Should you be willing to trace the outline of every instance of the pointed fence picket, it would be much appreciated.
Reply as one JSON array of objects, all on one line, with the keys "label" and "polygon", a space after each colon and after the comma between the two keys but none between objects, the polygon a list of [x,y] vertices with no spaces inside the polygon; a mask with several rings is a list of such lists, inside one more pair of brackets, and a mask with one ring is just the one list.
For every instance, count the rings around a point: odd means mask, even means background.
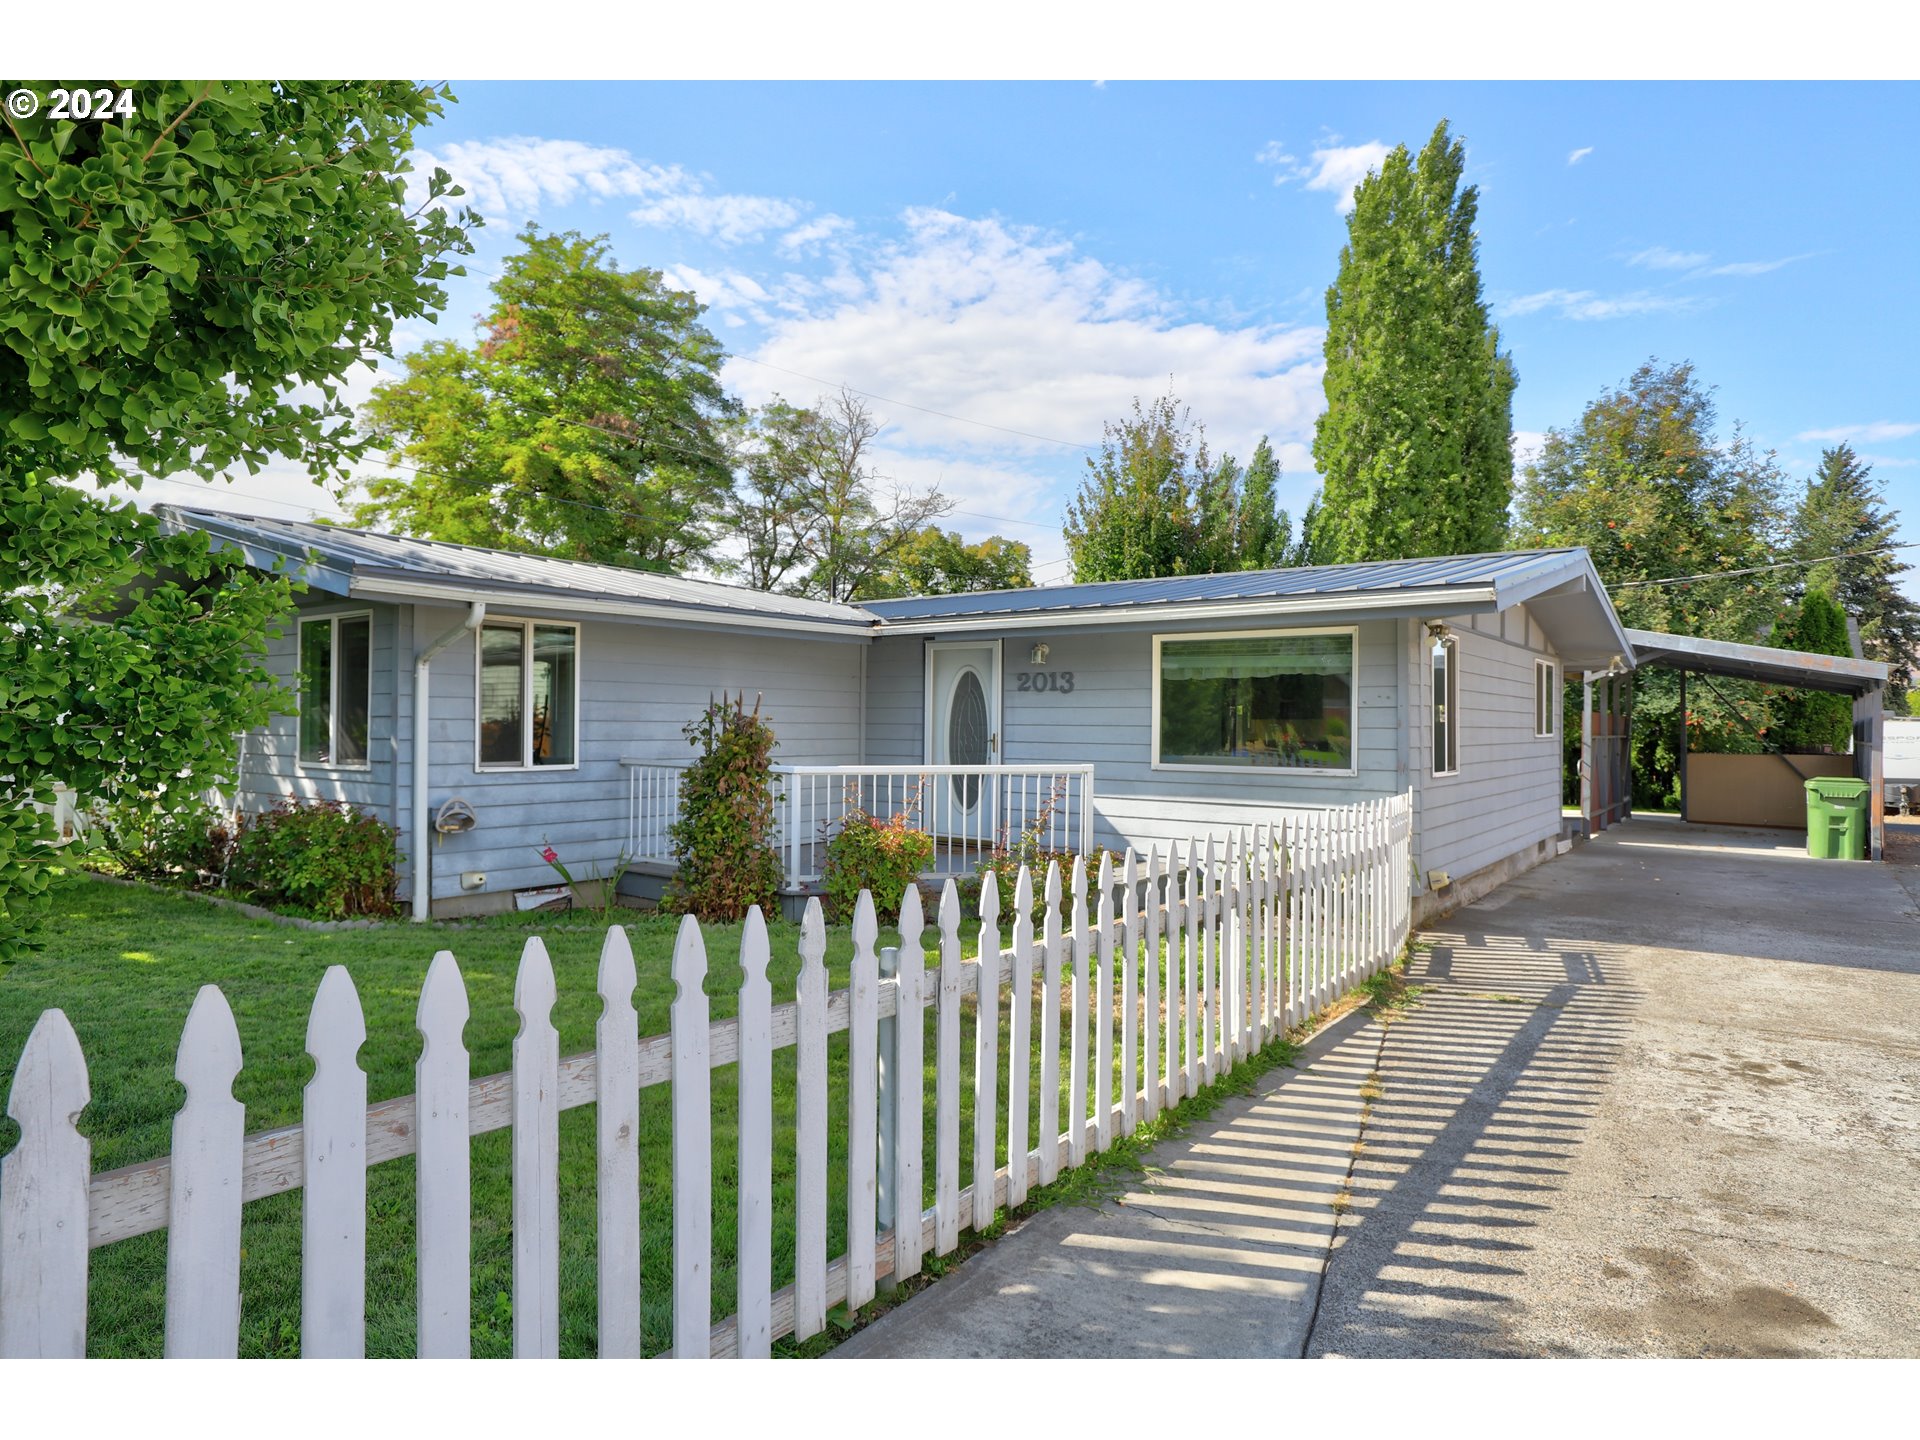
[{"label": "pointed fence picket", "polygon": [[[217,987],[200,990],[183,1028],[176,1073],[186,1090],[168,1158],[89,1177],[89,1148],[76,1123],[89,1098],[85,1057],[63,1014],[48,1010],[28,1037],[6,1102],[22,1140],[0,1163],[0,1357],[84,1354],[88,1248],[167,1227],[166,1354],[232,1356],[238,1350],[240,1229],[243,1203],[303,1186],[302,1353],[353,1357],[365,1353],[366,1166],[415,1154],[419,1354],[468,1355],[471,1337],[471,1137],[512,1129],[513,1353],[559,1353],[558,1112],[595,1104],[600,1354],[641,1355],[639,1095],[650,1086],[671,1085],[671,1233],[672,1298],[673,1355],[768,1356],[776,1339],[818,1335],[832,1306],[864,1307],[883,1278],[915,1275],[928,1249],[944,1255],[1044,1184],[1199,1089],[1390,961],[1407,938],[1411,809],[1405,795],[1189,841],[1166,855],[1104,857],[1094,878],[1074,859],[1065,907],[1059,864],[1049,863],[1036,939],[1033,873],[1018,871],[1008,918],[996,877],[986,877],[971,938],[950,881],[938,908],[938,970],[928,972],[919,891],[902,898],[897,966],[881,974],[872,897],[855,907],[850,988],[830,993],[820,905],[810,902],[802,922],[795,1000],[775,1007],[767,979],[772,947],[757,909],[742,927],[739,1000],[733,1019],[710,1019],[702,929],[689,917],[675,940],[670,1034],[639,1037],[633,956],[624,931],[611,927],[602,946],[594,1052],[559,1055],[552,966],[539,939],[525,945],[513,992],[520,1023],[509,1074],[471,1079],[463,1037],[470,1002],[454,956],[436,954],[414,1015],[422,1043],[412,1095],[369,1106],[358,1054],[367,1034],[353,980],[337,965],[324,974],[310,1010],[306,1047],[314,1062],[300,1125],[247,1137],[234,1085],[243,1063],[232,1014]],[[712,1068],[738,1065],[737,1151],[725,1168],[734,1187],[735,1314],[712,1322]],[[794,1046],[793,1285],[775,1291],[771,1235],[778,1226],[773,1095],[776,1051]],[[845,1125],[847,1252],[829,1257],[829,1155]],[[924,1209],[924,1015],[934,1011],[934,1206]],[[830,1112],[830,1036],[847,1031],[847,1111]],[[973,1172],[961,1187],[959,1132],[963,1086],[974,1099]],[[971,1069],[960,1058],[963,1009],[976,1012]],[[1063,980],[1070,1067],[1060,1084]],[[887,1207],[880,1209],[882,1133],[888,1134]],[[879,1087],[881,1036],[890,1033],[886,1088]],[[1028,1085],[1038,1045],[1039,1094]],[[1004,991],[1007,1054],[999,1054]]]}]

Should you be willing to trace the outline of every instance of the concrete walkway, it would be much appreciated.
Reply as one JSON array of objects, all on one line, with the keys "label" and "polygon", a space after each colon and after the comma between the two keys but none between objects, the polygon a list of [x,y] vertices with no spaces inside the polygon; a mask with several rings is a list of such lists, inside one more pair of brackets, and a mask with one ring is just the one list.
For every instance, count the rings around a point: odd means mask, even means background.
[{"label": "concrete walkway", "polygon": [[1314,1042],[1305,1070],[1278,1072],[1261,1092],[1224,1108],[1208,1126],[1156,1149],[1148,1174],[1102,1205],[1046,1211],[836,1351],[842,1356],[1749,1355],[1920,1354],[1920,926],[1920,825],[1889,826],[1893,866],[1808,862],[1787,837],[1642,819],[1514,882],[1430,932],[1410,978],[1426,988],[1418,1005],[1386,1027],[1354,1015]]}]

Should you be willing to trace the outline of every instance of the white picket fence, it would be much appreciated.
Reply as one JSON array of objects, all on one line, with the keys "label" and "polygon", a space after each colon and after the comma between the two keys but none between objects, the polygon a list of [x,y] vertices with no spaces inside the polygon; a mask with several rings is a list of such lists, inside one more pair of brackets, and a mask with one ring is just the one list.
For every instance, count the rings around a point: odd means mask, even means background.
[{"label": "white picket fence", "polygon": [[[775,1338],[818,1334],[834,1305],[865,1306],[884,1277],[908,1278],[1029,1194],[1206,1085],[1391,960],[1408,934],[1410,806],[1404,796],[1191,842],[1183,854],[1102,860],[1090,908],[1085,868],[1019,874],[1007,919],[992,877],[982,886],[977,961],[964,960],[960,903],[950,881],[939,905],[936,954],[929,958],[918,890],[903,897],[899,947],[881,951],[871,897],[858,902],[850,988],[829,994],[821,911],[810,904],[802,927],[796,999],[776,1007],[767,978],[768,936],[756,910],[743,929],[738,1015],[709,1020],[703,931],[689,918],[677,934],[670,1034],[641,1038],[632,1001],[637,979],[625,930],[610,927],[601,952],[596,1050],[563,1059],[551,1018],[556,982],[542,941],[528,939],[517,973],[512,1071],[473,1081],[463,1040],[469,1000],[454,956],[437,953],[418,998],[416,1094],[370,1105],[356,1056],[367,1033],[354,984],[342,966],[325,971],[311,1010],[305,1048],[316,1064],[299,1126],[247,1136],[232,1085],[243,1063],[232,1012],[217,986],[202,987],[186,1021],[175,1073],[186,1089],[168,1158],[94,1176],[76,1120],[89,1099],[86,1060],[63,1012],[44,1011],[26,1042],[7,1103],[22,1140],[0,1163],[0,1358],[84,1354],[89,1249],[167,1228],[165,1354],[232,1358],[239,1344],[242,1205],[304,1185],[301,1354],[313,1358],[364,1354],[367,1166],[416,1153],[418,1354],[465,1357],[470,1345],[470,1137],[511,1126],[513,1354],[551,1358],[560,1348],[558,1118],[563,1108],[597,1106],[598,1353],[628,1358],[641,1354],[640,1091],[671,1085],[672,1355],[765,1357]],[[736,1314],[713,1325],[711,1069],[738,1064]],[[773,1290],[773,1052],[797,1047],[795,1283]],[[828,1258],[829,1035],[848,1031],[847,1253]],[[934,1008],[935,1137],[930,1209],[924,1172],[924,1013]],[[973,1089],[974,1165],[960,1175],[961,1086]],[[963,996],[978,1008],[971,1066],[960,1055]],[[1070,1044],[1064,1129],[1059,1078],[1064,986]],[[1039,1047],[1038,1136],[1029,1136],[1031,1049]],[[1044,915],[1035,932],[1034,884],[1044,883]],[[1009,1015],[1007,1057],[999,1057],[1002,1007]]]}]

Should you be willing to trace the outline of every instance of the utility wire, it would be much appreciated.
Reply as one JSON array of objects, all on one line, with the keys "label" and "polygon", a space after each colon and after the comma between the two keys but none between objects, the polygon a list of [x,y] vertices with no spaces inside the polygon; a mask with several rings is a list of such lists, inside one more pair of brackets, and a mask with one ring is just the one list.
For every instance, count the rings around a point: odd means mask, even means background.
[{"label": "utility wire", "polygon": [[1611,588],[1618,589],[1664,586],[1707,580],[1720,579],[1820,564],[1851,558],[1862,558],[1897,550],[1920,548],[1920,542],[1900,542],[1864,550],[1743,568],[1663,578],[1619,582]]}]

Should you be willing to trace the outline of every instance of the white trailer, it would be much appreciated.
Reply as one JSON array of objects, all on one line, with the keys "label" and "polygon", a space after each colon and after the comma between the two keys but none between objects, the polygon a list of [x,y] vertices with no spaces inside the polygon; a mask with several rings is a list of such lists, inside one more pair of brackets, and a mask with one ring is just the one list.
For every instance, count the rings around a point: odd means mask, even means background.
[{"label": "white trailer", "polygon": [[1884,722],[1883,775],[1883,793],[1886,806],[1906,814],[1920,807],[1920,718],[1889,718]]}]

